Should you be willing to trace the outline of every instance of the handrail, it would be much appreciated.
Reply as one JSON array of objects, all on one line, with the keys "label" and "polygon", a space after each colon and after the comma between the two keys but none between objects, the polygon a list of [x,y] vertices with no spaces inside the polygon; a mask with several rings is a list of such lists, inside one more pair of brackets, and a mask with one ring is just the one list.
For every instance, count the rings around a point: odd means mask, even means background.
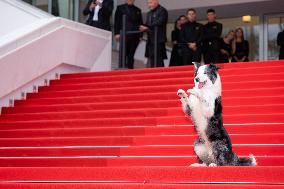
[{"label": "handrail", "polygon": [[34,16],[38,18],[50,18],[54,17],[53,15],[49,14],[46,12],[40,9],[35,9],[34,6],[31,5],[23,1],[7,0],[3,0],[7,3],[13,6],[15,6],[25,12]]},{"label": "handrail", "polygon": [[[101,37],[107,39],[109,38],[109,35],[104,32],[104,30],[101,30],[103,32],[98,32],[99,30],[96,32],[91,31],[90,27],[84,24],[80,23],[75,23],[69,20],[63,18],[53,17],[52,18],[44,19],[40,19],[36,24],[34,23],[27,26],[27,30],[24,29],[26,28],[18,29],[21,31],[16,31],[6,35],[5,36],[0,42],[0,59],[4,56],[15,50],[20,47],[25,47],[23,46],[27,45],[40,37],[45,35],[48,33],[61,28],[64,27],[70,28],[72,26],[72,30],[79,28],[80,28],[80,32],[83,32],[88,34],[89,35]],[[32,37],[28,40],[29,36],[30,35],[34,33],[34,32],[38,33]],[[4,49],[9,47],[11,47],[10,46],[14,48],[9,51]],[[31,26],[35,26],[35,30],[31,30]]]}]

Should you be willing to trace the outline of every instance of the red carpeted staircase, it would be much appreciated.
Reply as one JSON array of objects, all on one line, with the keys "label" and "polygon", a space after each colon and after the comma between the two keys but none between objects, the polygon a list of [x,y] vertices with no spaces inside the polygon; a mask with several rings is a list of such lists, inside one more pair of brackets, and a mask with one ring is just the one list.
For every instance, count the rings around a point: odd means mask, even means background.
[{"label": "red carpeted staircase", "polygon": [[231,188],[284,188],[284,61],[241,63],[220,65],[223,91],[224,123],[231,137],[234,151],[240,156],[255,155],[259,165],[255,167],[189,167],[190,164],[196,162],[196,157],[193,150],[193,142],[196,137],[191,120],[186,117],[182,111],[178,97],[176,93],[179,88],[186,89],[193,87],[193,67],[189,66],[181,67],[148,69],[62,75],[60,80],[51,81],[50,86],[40,88],[38,93],[28,94],[26,101],[15,101],[15,108],[3,108],[0,118],[0,188],[16,188],[25,189],[70,188],[74,189],[97,188],[131,189],[150,188],[164,189],[173,188],[181,189],[186,188]]}]

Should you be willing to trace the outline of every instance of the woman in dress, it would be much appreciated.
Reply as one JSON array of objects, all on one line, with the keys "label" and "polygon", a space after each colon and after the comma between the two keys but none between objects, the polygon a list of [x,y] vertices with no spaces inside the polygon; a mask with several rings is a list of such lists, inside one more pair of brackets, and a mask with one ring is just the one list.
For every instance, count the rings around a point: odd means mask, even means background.
[{"label": "woman in dress", "polygon": [[182,62],[182,52],[181,54],[182,49],[181,48],[181,44],[177,44],[180,43],[180,33],[182,26],[187,20],[185,16],[183,15],[177,19],[175,23],[175,27],[171,34],[173,47],[170,61],[170,65],[168,66],[179,66],[183,65]]},{"label": "woman in dress", "polygon": [[229,63],[232,55],[232,41],[234,40],[235,36],[235,32],[232,30],[228,32],[228,33],[225,37],[221,38],[220,39],[219,44],[220,52],[219,59],[218,63]]},{"label": "woman in dress", "polygon": [[244,33],[242,28],[237,28],[235,31],[236,37],[234,42],[233,43],[232,50],[233,48],[232,62],[247,62],[250,60],[248,59],[249,53],[249,45],[248,41],[244,39]]}]

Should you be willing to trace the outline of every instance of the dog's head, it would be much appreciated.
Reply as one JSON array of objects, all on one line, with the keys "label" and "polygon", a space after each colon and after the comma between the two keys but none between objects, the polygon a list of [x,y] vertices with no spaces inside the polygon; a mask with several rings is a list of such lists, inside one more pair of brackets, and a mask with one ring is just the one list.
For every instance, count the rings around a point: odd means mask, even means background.
[{"label": "dog's head", "polygon": [[195,69],[195,75],[194,79],[195,85],[198,89],[208,88],[221,85],[219,76],[218,71],[220,68],[215,65],[216,64],[202,65],[202,67],[200,63],[194,63]]}]

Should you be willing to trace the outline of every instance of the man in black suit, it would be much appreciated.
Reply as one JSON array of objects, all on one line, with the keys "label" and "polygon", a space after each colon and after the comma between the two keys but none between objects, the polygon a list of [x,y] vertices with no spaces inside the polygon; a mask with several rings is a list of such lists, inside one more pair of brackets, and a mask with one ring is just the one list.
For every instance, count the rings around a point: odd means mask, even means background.
[{"label": "man in black suit", "polygon": [[208,23],[204,25],[203,34],[203,46],[204,60],[205,64],[213,63],[217,63],[219,59],[218,54],[219,56],[220,49],[218,43],[222,33],[222,24],[217,22],[216,21],[216,14],[214,9],[208,9],[207,11],[207,15]]},{"label": "man in black suit", "polygon": [[[114,32],[116,40],[120,40],[120,31],[122,28],[122,21],[123,15],[126,15],[126,31],[139,31],[139,26],[143,24],[141,9],[140,9],[134,5],[135,0],[126,0],[125,4],[119,5],[116,10],[115,15]],[[134,67],[134,55],[141,38],[142,38],[142,33],[137,33],[135,34],[128,34],[126,37],[126,61],[128,69],[133,69]]]},{"label": "man in black suit", "polygon": [[147,14],[146,21],[145,25],[141,25],[140,27],[140,31],[143,32],[147,32],[148,40],[147,40],[145,56],[148,58],[150,66],[153,67],[155,66],[154,59],[154,53],[155,47],[154,49],[155,38],[155,27],[157,30],[157,67],[164,67],[164,59],[167,59],[166,49],[165,45],[166,39],[166,26],[168,19],[168,13],[166,9],[160,5],[159,4],[158,0],[148,0],[148,6],[150,10]]},{"label": "man in black suit", "polygon": [[110,20],[111,14],[112,16],[113,6],[113,0],[89,0],[83,12],[83,13],[86,17],[88,14],[88,18],[86,24],[102,29],[106,30],[111,31]]},{"label": "man in black suit", "polygon": [[181,42],[186,45],[182,45],[182,55],[183,65],[190,65],[194,62],[200,62],[201,60],[201,52],[202,32],[202,24],[196,22],[196,17],[197,17],[195,9],[188,9],[187,14],[188,22],[183,25],[180,34],[180,38]]},{"label": "man in black suit", "polygon": [[279,45],[280,47],[279,59],[284,59],[284,29],[283,31],[278,33],[277,40],[278,47]]}]

